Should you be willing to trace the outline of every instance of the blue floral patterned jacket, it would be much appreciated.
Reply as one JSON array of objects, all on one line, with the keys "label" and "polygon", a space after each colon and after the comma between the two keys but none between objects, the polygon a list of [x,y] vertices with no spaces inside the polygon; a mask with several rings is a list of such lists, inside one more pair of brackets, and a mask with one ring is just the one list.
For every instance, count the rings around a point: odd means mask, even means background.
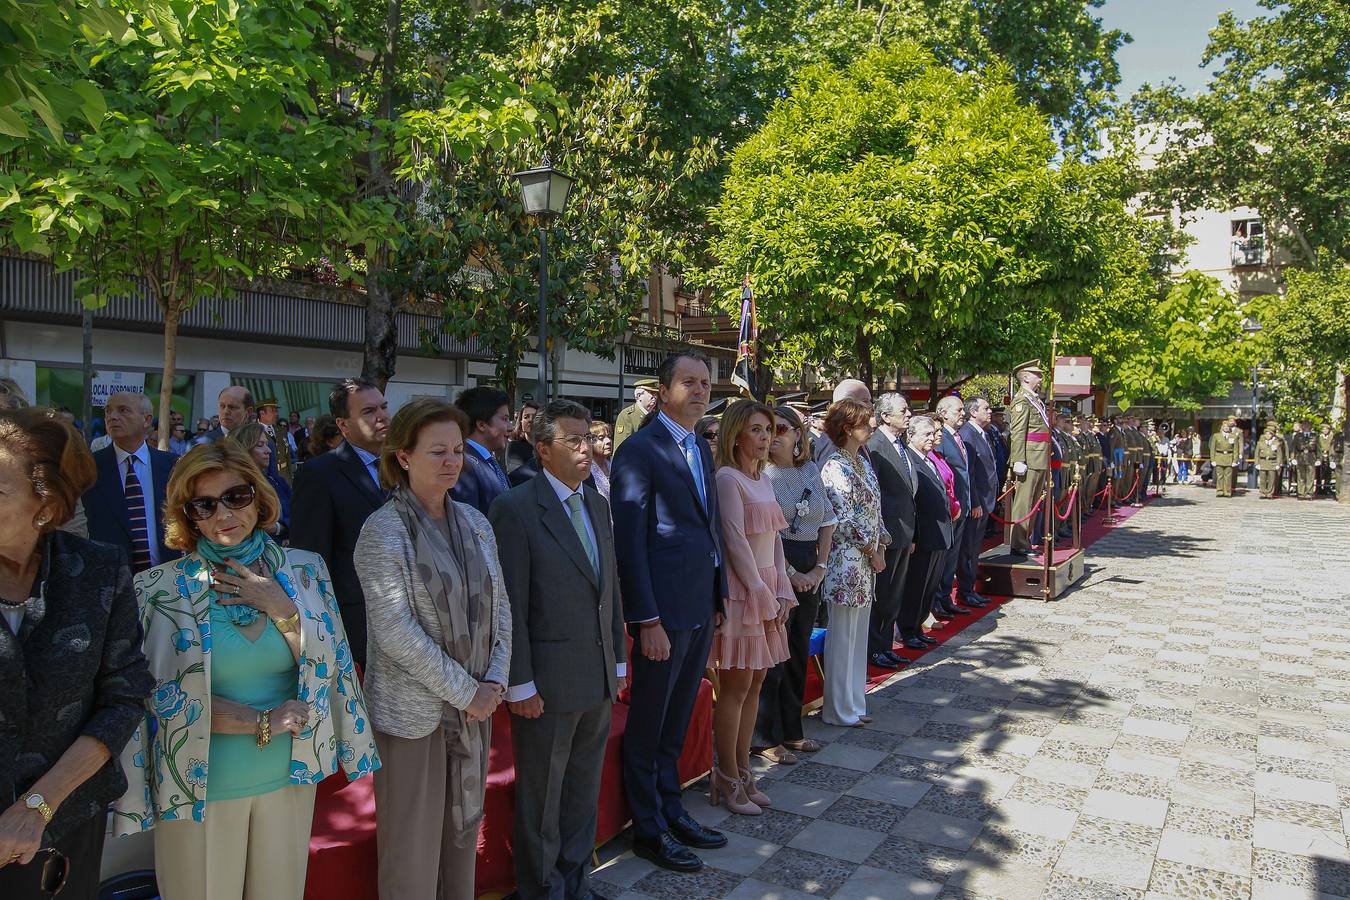
[{"label": "blue floral patterned jacket", "polygon": [[[156,682],[143,720],[120,758],[130,786],[114,808],[114,833],[121,835],[151,829],[157,820],[205,820],[211,717],[211,625],[208,604],[209,565],[195,553],[150,569],[135,577],[135,590],[143,630],[145,654]],[[317,554],[268,544],[268,561],[301,613],[301,652],[298,668],[297,699],[311,706],[308,729],[292,740],[291,784],[315,784],[341,767],[350,781],[372,773],[380,764],[353,661],[324,560]]]}]

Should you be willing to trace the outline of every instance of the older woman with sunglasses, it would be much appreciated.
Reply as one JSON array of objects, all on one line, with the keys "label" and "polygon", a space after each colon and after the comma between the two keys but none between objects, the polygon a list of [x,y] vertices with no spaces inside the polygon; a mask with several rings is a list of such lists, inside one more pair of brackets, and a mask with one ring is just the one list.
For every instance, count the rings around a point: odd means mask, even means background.
[{"label": "older woman with sunglasses", "polygon": [[708,443],[711,452],[716,459],[721,423],[721,417],[714,415],[710,415],[700,418],[695,427],[694,432],[705,439]]},{"label": "older woman with sunglasses", "polygon": [[230,441],[196,446],[176,464],[166,491],[166,542],[187,555],[139,574],[135,580],[146,653],[156,685],[145,712],[147,721],[123,753],[121,762],[133,783],[114,810],[118,834],[154,828],[157,882],[165,896],[175,900],[247,898],[299,898],[303,895],[316,784],[342,766],[350,780],[372,773],[380,764],[325,560],[312,552],[283,549],[266,536],[278,513],[277,495],[249,454]]}]

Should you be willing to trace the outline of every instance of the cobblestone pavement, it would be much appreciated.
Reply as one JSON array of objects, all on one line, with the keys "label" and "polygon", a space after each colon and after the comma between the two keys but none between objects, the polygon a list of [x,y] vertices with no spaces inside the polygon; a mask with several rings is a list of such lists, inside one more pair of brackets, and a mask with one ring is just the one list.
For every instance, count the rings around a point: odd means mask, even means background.
[{"label": "cobblestone pavement", "polygon": [[829,744],[797,766],[761,769],[775,807],[760,817],[732,816],[708,805],[703,785],[686,792],[686,805],[696,817],[729,833],[728,848],[701,854],[708,865],[694,876],[664,872],[632,856],[622,836],[603,848],[595,888],[610,898],[747,898],[773,900],[800,898],[1255,898],[1350,897],[1350,509],[1331,502],[1259,501],[1253,495],[1222,501],[1200,488],[1174,488],[1089,550],[1087,577],[1058,603],[1018,600],[978,622],[868,699],[875,721],[866,729],[834,729],[809,718],[808,734]]}]

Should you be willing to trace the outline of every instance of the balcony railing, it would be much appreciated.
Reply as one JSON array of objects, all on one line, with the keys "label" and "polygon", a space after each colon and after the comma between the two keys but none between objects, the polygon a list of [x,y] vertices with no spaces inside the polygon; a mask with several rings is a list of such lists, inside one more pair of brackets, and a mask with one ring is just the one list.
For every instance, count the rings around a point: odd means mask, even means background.
[{"label": "balcony railing", "polygon": [[1234,238],[1231,245],[1231,262],[1234,267],[1247,266],[1258,266],[1266,264],[1266,246],[1263,236],[1244,238]]}]

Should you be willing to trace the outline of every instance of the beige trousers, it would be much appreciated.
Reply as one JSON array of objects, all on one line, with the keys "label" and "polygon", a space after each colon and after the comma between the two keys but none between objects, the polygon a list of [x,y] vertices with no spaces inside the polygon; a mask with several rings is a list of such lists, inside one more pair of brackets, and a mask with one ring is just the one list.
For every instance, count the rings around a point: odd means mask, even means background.
[{"label": "beige trousers", "polygon": [[158,822],[154,829],[156,875],[163,900],[301,900],[304,894],[316,785],[293,785],[257,796],[207,803],[204,822],[186,821]]},{"label": "beige trousers", "polygon": [[409,739],[373,732],[383,766],[375,772],[375,788],[379,895],[384,900],[475,900],[476,839],[458,848],[450,838],[450,806],[447,792],[459,786],[449,784],[445,739],[440,727],[424,738]]}]

